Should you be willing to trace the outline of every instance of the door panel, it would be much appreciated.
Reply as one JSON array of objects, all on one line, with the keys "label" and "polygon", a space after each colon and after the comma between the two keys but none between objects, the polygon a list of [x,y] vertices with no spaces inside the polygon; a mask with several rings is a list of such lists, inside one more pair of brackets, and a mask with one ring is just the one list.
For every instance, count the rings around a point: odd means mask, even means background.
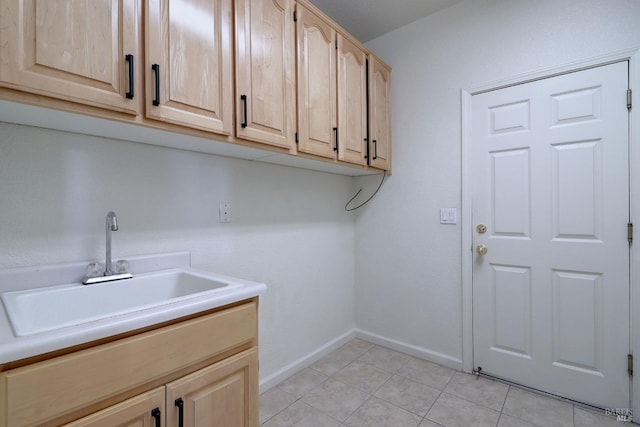
[{"label": "door panel", "polygon": [[494,236],[499,236],[503,238],[529,238],[531,225],[530,204],[531,195],[530,190],[530,153],[528,149],[516,149],[494,152],[490,153],[491,159],[491,192],[492,196],[491,201],[492,206],[491,229]]},{"label": "door panel", "polygon": [[493,336],[491,342],[492,350],[527,358],[531,358],[531,332],[532,328],[531,309],[531,273],[529,268],[500,265],[492,265],[492,322]]},{"label": "door panel", "polygon": [[626,108],[627,63],[623,62],[475,95],[472,100],[472,130],[473,222],[487,224],[487,233],[474,232],[474,245],[484,245],[489,249],[485,256],[474,252],[473,283],[474,362],[484,372],[532,387],[602,407],[627,407],[629,403],[629,380],[626,370],[626,356],[629,351],[629,249],[626,232],[629,215],[628,158],[628,112]]},{"label": "door panel", "polygon": [[588,371],[596,376],[602,369],[601,351],[603,326],[602,321],[602,291],[603,279],[602,274],[579,273],[568,271],[554,270],[552,282],[553,290],[553,315],[556,320],[553,325],[553,358],[555,366]]}]

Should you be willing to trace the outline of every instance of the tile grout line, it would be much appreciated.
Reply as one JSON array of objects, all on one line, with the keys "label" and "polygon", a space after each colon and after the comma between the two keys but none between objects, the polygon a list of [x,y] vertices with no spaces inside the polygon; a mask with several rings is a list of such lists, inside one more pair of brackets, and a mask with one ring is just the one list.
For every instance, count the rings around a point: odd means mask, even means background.
[{"label": "tile grout line", "polygon": [[425,419],[432,422],[438,424],[440,424],[428,418],[427,417],[429,413],[432,409],[433,407],[440,398],[444,392],[444,391],[451,381],[453,377],[453,374],[447,383],[440,391],[440,392],[427,411],[424,416],[421,422],[421,423],[425,421]]},{"label": "tile grout line", "polygon": [[[365,351],[359,355],[345,366],[337,371],[329,377],[334,380],[353,387],[367,394],[368,398],[341,422],[340,426],[346,426],[345,422],[355,414],[359,410],[374,398],[378,399],[389,404],[394,407],[406,412],[420,417],[421,416],[398,406],[384,399],[375,396],[375,393],[394,377],[410,360],[409,358],[397,369],[394,371],[387,370],[379,367],[371,363],[361,360],[359,360],[370,351],[377,347],[393,352],[405,355],[403,353],[380,346],[374,344]],[[356,386],[347,383],[336,378],[334,376],[344,369],[356,362],[356,361],[372,367],[390,375],[390,377],[388,378],[371,393]],[[423,416],[418,424],[418,425],[422,422]]]},{"label": "tile grout line", "polygon": [[501,420],[503,415],[505,415],[509,416],[509,415],[504,413],[504,407],[506,403],[507,397],[508,399],[509,391],[511,390],[511,386],[509,385],[507,385],[507,392],[505,395],[504,401],[503,402],[501,406],[500,412],[496,426],[496,427],[500,424],[500,420]]},{"label": "tile grout line", "polygon": [[[355,349],[364,347],[361,342],[355,346],[349,347],[344,351],[342,361],[349,360],[347,364],[338,368],[336,371],[329,375],[311,366],[306,367],[314,372],[324,376],[321,382],[313,386],[299,397],[295,394],[285,391],[281,386],[286,379],[276,386],[281,392],[291,395],[295,400],[290,403],[259,425],[263,426],[284,411],[300,401],[309,408],[312,408],[332,420],[338,423],[338,427],[348,427],[347,421],[366,405],[372,402],[374,398],[406,413],[411,414],[420,418],[418,425],[426,421],[431,422],[439,426],[440,424],[428,418],[429,413],[432,411],[436,403],[442,398],[444,394],[467,402],[473,405],[499,413],[495,425],[496,426],[500,425],[505,416],[526,422],[531,422],[505,412],[506,404],[510,394],[515,390],[514,386],[507,384],[506,392],[499,409],[495,409],[478,402],[472,400],[474,395],[469,398],[459,396],[445,390],[452,385],[457,374],[468,375],[468,373],[445,367],[454,372],[442,388],[429,385],[420,381],[416,381],[411,377],[398,373],[410,363],[412,359],[423,360],[401,352],[371,343],[371,345],[365,351],[354,351]],[[323,410],[315,407],[303,399],[325,384],[330,379],[355,389],[362,393],[366,399],[356,408],[347,415],[343,421],[338,420]],[[437,395],[423,416],[411,410],[402,407],[386,399],[375,395],[394,378],[398,377],[430,388],[437,391]],[[354,364],[356,361],[363,365],[377,370],[389,376],[379,385],[374,388],[370,392],[357,385],[353,385],[336,377],[341,371]],[[575,427],[576,419],[576,408],[582,409],[582,406],[572,403],[562,399],[555,399],[550,396],[550,399],[562,402],[569,403],[571,410],[571,418],[570,425]],[[381,349],[389,352],[389,354],[380,353],[368,360],[363,358],[374,349]],[[405,356],[406,358],[399,360],[395,358],[394,353]],[[399,368],[387,369],[388,365],[395,366]],[[523,386],[523,391],[532,392]],[[438,366],[443,366],[433,362],[426,361]],[[333,352],[350,344],[347,343]],[[353,373],[357,373],[358,369],[354,368]],[[357,381],[357,374],[354,378],[348,377]],[[546,397],[541,393],[533,393]],[[497,381],[495,382],[504,384],[504,382]],[[340,362],[340,356],[336,359]],[[358,340],[366,343],[364,340]],[[398,364],[393,362],[402,362]],[[327,366],[331,366],[330,362]]]}]

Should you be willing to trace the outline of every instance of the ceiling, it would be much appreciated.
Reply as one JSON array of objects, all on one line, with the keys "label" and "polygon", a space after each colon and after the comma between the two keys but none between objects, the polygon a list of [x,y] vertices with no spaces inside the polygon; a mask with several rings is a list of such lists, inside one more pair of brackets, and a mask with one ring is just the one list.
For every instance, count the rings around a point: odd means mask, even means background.
[{"label": "ceiling", "polygon": [[396,29],[455,4],[463,0],[310,0],[317,7],[352,34],[358,40],[365,42]]}]

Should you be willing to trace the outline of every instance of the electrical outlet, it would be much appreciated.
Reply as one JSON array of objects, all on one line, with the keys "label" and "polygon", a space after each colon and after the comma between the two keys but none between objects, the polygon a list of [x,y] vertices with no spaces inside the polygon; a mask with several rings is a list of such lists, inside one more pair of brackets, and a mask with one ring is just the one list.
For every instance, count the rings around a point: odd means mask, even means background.
[{"label": "electrical outlet", "polygon": [[219,217],[220,223],[230,223],[231,221],[231,204],[228,202],[221,202],[219,206]]}]

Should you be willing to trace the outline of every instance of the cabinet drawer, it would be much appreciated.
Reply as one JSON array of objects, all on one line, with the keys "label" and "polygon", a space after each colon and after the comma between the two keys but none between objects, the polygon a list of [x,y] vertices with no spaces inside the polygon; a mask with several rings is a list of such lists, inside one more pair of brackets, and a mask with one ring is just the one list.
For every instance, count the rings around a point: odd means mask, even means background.
[{"label": "cabinet drawer", "polygon": [[201,317],[74,353],[2,373],[0,377],[0,427],[30,425],[56,418],[164,377],[182,369],[257,339],[257,305],[255,301]]}]

